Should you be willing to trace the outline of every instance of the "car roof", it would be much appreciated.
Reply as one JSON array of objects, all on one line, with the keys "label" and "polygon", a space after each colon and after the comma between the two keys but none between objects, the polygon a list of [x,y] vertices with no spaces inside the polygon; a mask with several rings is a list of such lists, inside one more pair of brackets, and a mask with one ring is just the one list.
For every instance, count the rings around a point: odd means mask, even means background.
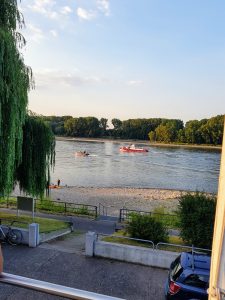
[{"label": "car roof", "polygon": [[181,255],[181,266],[185,269],[192,269],[190,270],[195,271],[197,270],[201,272],[206,273],[203,271],[209,271],[210,269],[210,267],[211,257],[208,255],[200,253],[193,253],[193,254],[190,252],[183,252]]}]

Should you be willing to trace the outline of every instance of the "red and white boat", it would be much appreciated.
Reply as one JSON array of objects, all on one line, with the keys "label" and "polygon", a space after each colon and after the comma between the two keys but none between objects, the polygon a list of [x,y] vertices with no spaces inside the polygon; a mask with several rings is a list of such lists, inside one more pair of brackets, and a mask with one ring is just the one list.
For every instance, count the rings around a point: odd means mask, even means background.
[{"label": "red and white boat", "polygon": [[132,146],[126,146],[120,147],[120,151],[123,152],[136,152],[143,153],[148,152],[148,149],[144,148],[136,148],[135,145],[130,145]]}]

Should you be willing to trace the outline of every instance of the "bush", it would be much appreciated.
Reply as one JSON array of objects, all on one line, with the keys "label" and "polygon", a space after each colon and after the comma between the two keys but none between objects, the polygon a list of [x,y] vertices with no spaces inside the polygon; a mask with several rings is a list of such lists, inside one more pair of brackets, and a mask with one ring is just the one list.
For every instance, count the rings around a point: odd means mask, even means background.
[{"label": "bush", "polygon": [[181,236],[183,240],[192,245],[197,246],[195,247],[210,248],[210,250],[212,246],[213,232],[214,223],[216,204],[216,198],[212,196],[208,196],[202,193],[197,192],[194,194],[188,193],[180,197],[178,208],[178,214],[180,218]]},{"label": "bush", "polygon": [[131,214],[131,217],[127,227],[127,231],[130,235],[131,237],[136,238],[142,239],[149,240],[153,241],[155,243],[168,241],[168,233],[166,227],[160,222],[153,217],[149,216],[150,215]]}]

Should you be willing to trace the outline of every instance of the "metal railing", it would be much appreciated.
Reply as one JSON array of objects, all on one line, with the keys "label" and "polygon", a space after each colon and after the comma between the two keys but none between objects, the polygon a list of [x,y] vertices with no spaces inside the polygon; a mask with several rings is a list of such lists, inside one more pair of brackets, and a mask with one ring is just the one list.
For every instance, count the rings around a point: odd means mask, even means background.
[{"label": "metal railing", "polygon": [[41,281],[20,276],[6,273],[2,273],[0,276],[0,283],[3,283],[17,286],[23,288],[30,289],[41,292],[58,296],[70,299],[83,300],[124,300],[124,299],[113,297],[95,293],[77,289],[68,287],[43,281]]},{"label": "metal railing", "polygon": [[188,246],[176,244],[168,243],[167,243],[160,242],[156,244],[155,247],[156,250],[160,250],[159,247],[160,246],[165,246],[174,247],[182,249],[184,248],[185,249],[192,250],[197,252],[198,251],[211,252],[211,250],[210,249],[200,248],[192,246]]},{"label": "metal railing", "polygon": [[107,216],[108,214],[108,207],[104,205],[101,203],[99,203],[99,213],[98,211],[99,215],[102,215]]},{"label": "metal railing", "polygon": [[177,215],[173,214],[167,214],[151,212],[150,211],[132,210],[127,208],[124,208],[120,209],[119,221],[121,222],[130,221],[131,217],[132,219],[132,214],[145,215],[151,216],[155,218],[160,220],[164,225],[171,227],[177,228],[179,224],[179,218]]},{"label": "metal railing", "polygon": [[67,202],[59,201],[45,200],[35,199],[35,211],[44,211],[56,213],[63,213],[66,215],[73,215],[73,214],[77,215],[81,215],[90,216],[96,218],[97,218],[97,206],[85,204]]},{"label": "metal railing", "polygon": [[97,234],[97,239],[101,240],[100,239],[99,237],[101,236],[110,237],[116,239],[116,238],[123,239],[131,240],[136,241],[142,243],[147,243],[151,245],[153,250],[155,249],[155,247],[154,242],[150,241],[151,240],[146,240],[142,239],[134,238],[123,236],[112,235],[106,234],[104,234],[100,233],[102,234]]},{"label": "metal railing", "polygon": [[142,239],[116,235],[108,234],[104,234],[100,233],[102,234],[97,234],[97,239],[101,241],[100,236],[107,237],[111,237],[109,238],[115,239],[119,238],[120,239],[124,239],[136,241],[140,243],[148,243],[151,245],[151,249],[155,250],[159,250],[160,246],[173,247],[177,248],[181,250],[180,252],[183,252],[185,248],[186,249],[189,250],[196,252],[200,251],[204,252],[208,252],[211,253],[211,251],[210,249],[200,248],[192,246],[181,245],[177,244],[168,243],[160,242],[156,244],[153,241],[149,240]]},{"label": "metal railing", "polygon": [[[34,199],[35,203],[35,211],[45,212],[58,214],[58,213],[66,215],[84,215],[90,217],[97,218],[98,213],[98,209],[97,206],[84,204],[68,202],[59,201],[47,200]],[[11,196],[6,198],[1,197],[0,200],[0,207],[4,208],[12,208],[17,209],[17,201],[16,197]]]}]

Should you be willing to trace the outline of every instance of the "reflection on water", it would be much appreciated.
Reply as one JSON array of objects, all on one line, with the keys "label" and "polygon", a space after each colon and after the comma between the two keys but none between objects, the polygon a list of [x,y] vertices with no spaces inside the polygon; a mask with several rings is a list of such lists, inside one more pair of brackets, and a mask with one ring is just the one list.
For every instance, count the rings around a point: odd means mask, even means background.
[{"label": "reflection on water", "polygon": [[[123,145],[107,141],[103,143],[91,142],[63,141],[57,141],[56,146],[56,165],[51,179],[55,182],[60,177],[62,184],[66,184],[70,186],[99,187],[124,187],[151,188],[155,187],[171,189],[194,190],[213,192],[217,191],[220,161],[220,152],[179,148],[163,148],[149,147],[149,153],[120,153],[119,148]],[[85,151],[91,154],[87,157],[75,157],[74,153],[77,151]]]}]

